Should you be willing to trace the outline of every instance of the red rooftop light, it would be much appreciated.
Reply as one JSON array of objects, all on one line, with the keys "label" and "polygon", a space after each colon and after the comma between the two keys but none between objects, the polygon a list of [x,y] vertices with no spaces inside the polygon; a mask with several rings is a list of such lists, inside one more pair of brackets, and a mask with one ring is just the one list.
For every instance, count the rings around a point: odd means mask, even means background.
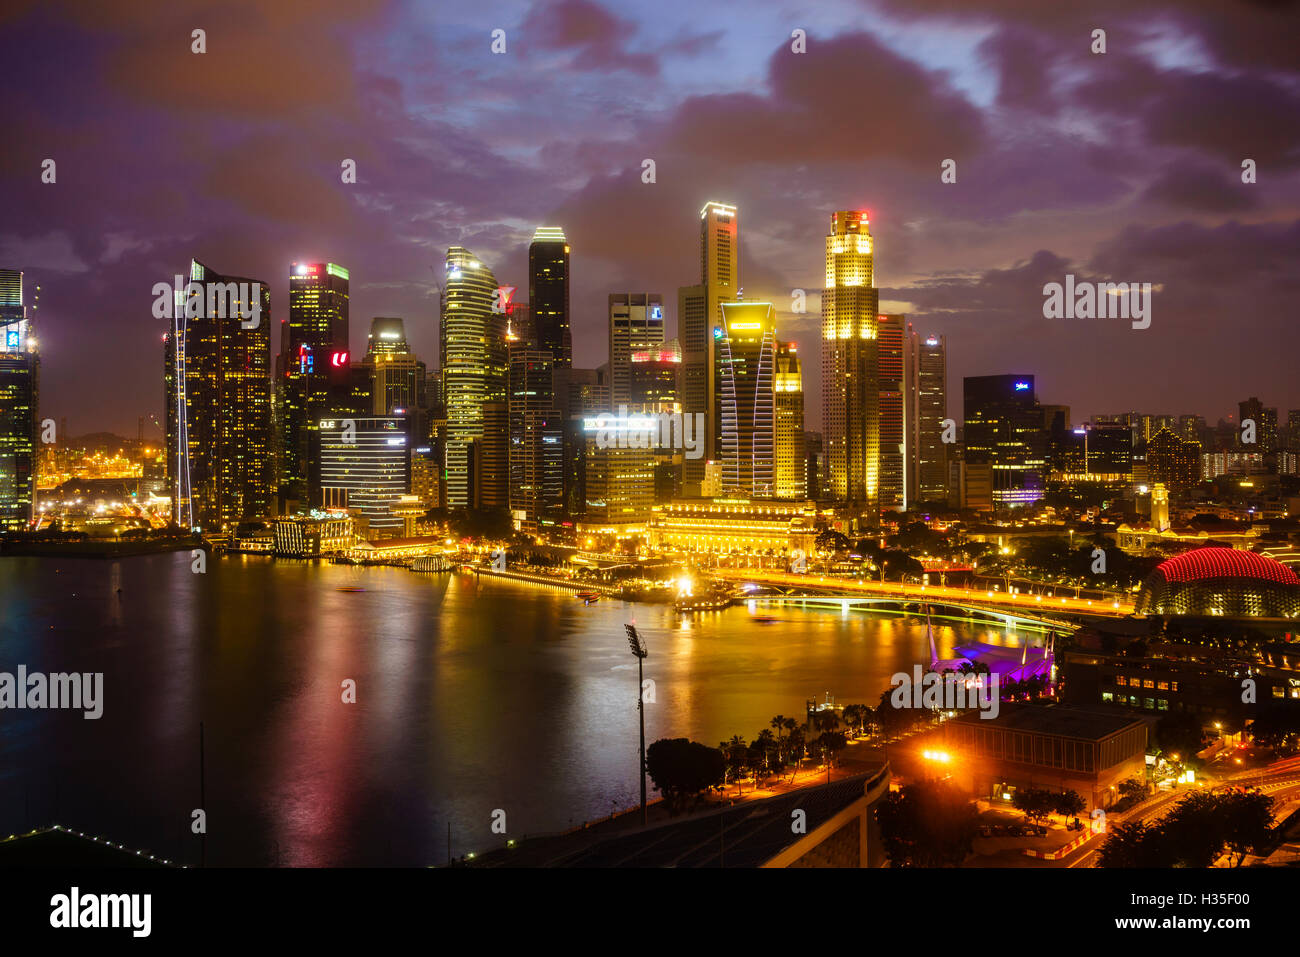
[{"label": "red rooftop light", "polygon": [[1195,549],[1169,559],[1157,566],[1155,571],[1160,573],[1167,582],[1185,582],[1219,578],[1244,578],[1259,579],[1283,584],[1300,586],[1300,578],[1287,566],[1275,560],[1257,553],[1222,547],[1207,547]]}]

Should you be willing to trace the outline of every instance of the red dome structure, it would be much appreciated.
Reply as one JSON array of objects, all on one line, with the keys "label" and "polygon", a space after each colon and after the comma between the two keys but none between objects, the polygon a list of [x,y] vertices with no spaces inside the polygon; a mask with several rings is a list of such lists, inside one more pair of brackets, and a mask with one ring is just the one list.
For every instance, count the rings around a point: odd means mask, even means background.
[{"label": "red dome structure", "polygon": [[1274,618],[1300,617],[1300,577],[1288,566],[1261,554],[1224,547],[1206,547],[1192,550],[1169,559],[1157,566],[1142,584],[1135,605],[1135,613],[1166,616],[1207,616]]}]

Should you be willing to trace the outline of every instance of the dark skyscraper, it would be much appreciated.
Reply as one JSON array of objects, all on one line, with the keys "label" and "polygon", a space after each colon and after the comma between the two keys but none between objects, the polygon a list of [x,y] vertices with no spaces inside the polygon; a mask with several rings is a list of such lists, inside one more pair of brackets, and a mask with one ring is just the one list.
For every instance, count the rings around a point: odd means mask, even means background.
[{"label": "dark skyscraper", "polygon": [[177,297],[165,355],[168,474],[174,521],[182,527],[231,532],[240,520],[268,517],[274,490],[270,362],[271,301],[268,285],[255,280],[221,275],[197,261],[191,263],[188,292]]},{"label": "dark skyscraper", "polygon": [[281,356],[278,364],[286,378],[282,386],[284,435],[282,441],[281,494],[285,499],[306,503],[308,490],[310,435],[323,415],[331,413],[336,402],[345,404],[350,387],[348,344],[349,308],[349,271],[333,263],[293,263],[290,275],[289,323],[282,328]]},{"label": "dark skyscraper", "polygon": [[39,362],[34,343],[30,337],[23,291],[23,272],[0,268],[0,531],[25,529],[34,515],[37,443],[38,439]]},{"label": "dark skyscraper", "polygon": [[906,412],[908,439],[908,479],[911,501],[944,502],[948,495],[948,445],[943,442],[943,424],[947,416],[946,391],[946,341],[944,337],[932,335],[921,338],[914,330],[909,333],[906,399]]},{"label": "dark skyscraper", "polygon": [[964,458],[967,465],[989,465],[992,476],[992,506],[1002,508],[1028,504],[1039,500],[1043,494],[1045,462],[1045,441],[1042,412],[1037,402],[1033,375],[995,375],[964,378]]},{"label": "dark skyscraper", "polygon": [[529,309],[538,347],[553,354],[556,369],[570,368],[572,364],[572,350],[570,322],[569,246],[561,228],[544,226],[537,228],[529,248]]},{"label": "dark skyscraper", "polygon": [[907,488],[905,482],[905,423],[904,378],[907,319],[902,314],[886,315],[877,316],[877,382],[879,397],[880,439],[879,450],[880,508],[903,510],[907,501]]}]

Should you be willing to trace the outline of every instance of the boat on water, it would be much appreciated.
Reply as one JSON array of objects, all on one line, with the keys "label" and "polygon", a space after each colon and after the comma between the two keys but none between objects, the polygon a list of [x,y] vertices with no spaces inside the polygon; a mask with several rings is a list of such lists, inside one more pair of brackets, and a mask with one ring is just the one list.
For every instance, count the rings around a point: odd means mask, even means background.
[{"label": "boat on water", "polygon": [[675,609],[678,613],[685,614],[698,612],[722,610],[729,606],[732,602],[732,598],[728,596],[716,597],[686,598],[678,600],[675,604]]},{"label": "boat on water", "polygon": [[365,592],[366,588],[359,586],[338,586],[335,591],[350,593]]},{"label": "boat on water", "polygon": [[780,619],[767,615],[752,615],[750,619],[753,622],[759,624],[769,624],[777,622]]},{"label": "boat on water", "polygon": [[600,600],[601,596],[598,592],[591,591],[577,593],[576,597],[582,600],[585,606],[591,604]]}]

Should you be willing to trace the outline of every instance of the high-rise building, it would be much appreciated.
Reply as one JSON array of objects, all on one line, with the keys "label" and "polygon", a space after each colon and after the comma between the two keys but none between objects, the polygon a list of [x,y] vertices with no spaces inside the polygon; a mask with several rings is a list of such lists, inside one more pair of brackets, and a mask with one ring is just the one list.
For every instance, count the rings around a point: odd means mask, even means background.
[{"label": "high-rise building", "polygon": [[172,499],[173,521],[182,527],[232,532],[241,520],[269,517],[275,492],[275,468],[272,424],[270,361],[271,302],[269,286],[259,281],[219,274],[197,261],[191,262],[187,291],[175,295],[172,325],[164,341],[168,479]]},{"label": "high-rise building", "polygon": [[877,316],[877,368],[880,441],[879,448],[879,504],[881,508],[904,510],[908,502],[905,416],[906,318],[902,314],[882,315]]},{"label": "high-rise building", "polygon": [[335,404],[349,403],[352,384],[348,341],[349,329],[349,270],[333,263],[294,263],[290,270],[289,322],[282,326],[281,354],[277,366],[285,378],[281,388],[284,403],[280,494],[283,499],[304,502],[309,498],[308,476],[312,469],[309,459],[311,435],[321,418],[333,412]]},{"label": "high-rise building", "polygon": [[[1275,451],[1279,447],[1278,438],[1278,408],[1264,407],[1258,398],[1252,397],[1239,403],[1238,446],[1241,450],[1266,454]],[[1253,447],[1243,439],[1247,420],[1254,422],[1254,442]]]},{"label": "high-rise building", "polygon": [[877,344],[878,295],[873,277],[873,247],[865,211],[836,211],[831,218],[831,229],[825,240],[825,285],[822,296],[822,358],[823,432],[828,462],[828,487],[823,493],[859,506],[870,525],[878,523],[880,425]]},{"label": "high-rise building", "polygon": [[39,358],[29,325],[23,289],[23,272],[0,268],[0,531],[26,529],[34,516],[38,440]]},{"label": "high-rise building", "polygon": [[946,338],[932,334],[922,337],[912,330],[909,335],[905,418],[907,425],[909,501],[947,502],[949,480],[948,445],[943,442],[944,423],[947,417],[946,388]]},{"label": "high-rise building", "polygon": [[1152,484],[1161,483],[1171,491],[1183,490],[1198,484],[1201,479],[1201,445],[1198,441],[1181,439],[1170,427],[1163,427],[1146,444],[1146,462],[1148,482]]},{"label": "high-rise building", "polygon": [[381,415],[391,414],[399,410],[413,417],[412,436],[423,435],[421,413],[426,404],[425,388],[426,372],[425,364],[409,351],[402,319],[393,317],[377,317],[372,320],[364,363],[371,377],[372,414]]},{"label": "high-rise building", "polygon": [[610,396],[609,369],[607,364],[594,369],[570,369],[570,391],[568,413],[569,418],[577,418],[598,413],[602,411],[613,411]]},{"label": "high-rise building", "polygon": [[484,436],[483,405],[489,402],[506,402],[507,368],[506,313],[492,311],[497,297],[497,281],[492,271],[466,248],[454,245],[447,250],[445,287],[440,328],[443,394],[446,411],[446,487],[448,508],[476,507],[472,470],[475,457],[474,444]]},{"label": "high-rise building", "polygon": [[631,439],[627,433],[640,427],[635,419],[618,419],[612,424],[595,417],[587,417],[582,423],[584,450],[584,484],[585,506],[582,525],[583,530],[618,532],[643,525],[650,519],[656,499],[656,450],[646,443]]},{"label": "high-rise building", "polygon": [[774,398],[774,496],[783,499],[803,499],[807,497],[807,468],[804,423],[804,406],[801,369],[796,344],[777,342],[773,380]]},{"label": "high-rise building", "polygon": [[773,497],[775,493],[774,456],[774,398],[773,383],[776,350],[775,307],[769,302],[746,301],[720,303],[721,319],[714,346],[718,369],[722,479],[723,495]]},{"label": "high-rise building", "polygon": [[721,424],[720,385],[717,379],[716,339],[721,335],[721,303],[737,300],[739,295],[738,214],[736,207],[709,201],[701,210],[701,282],[678,290],[678,327],[682,350],[681,381],[678,397],[686,414],[703,413],[705,432],[703,447],[705,455],[684,461],[684,484],[687,495],[699,495],[707,463],[721,458]]},{"label": "high-rise building", "polygon": [[509,392],[509,506],[518,529],[535,534],[543,524],[558,522],[563,504],[564,480],[564,417],[556,405],[554,390],[554,360],[550,351],[542,349],[512,349],[510,357]]},{"label": "high-rise building", "polygon": [[395,512],[400,500],[411,492],[411,447],[407,416],[359,416],[346,418],[323,417],[311,431],[313,472],[310,484],[320,498],[311,504],[325,508],[345,508],[353,510],[366,520],[369,538],[400,536],[404,526],[403,517]]},{"label": "high-rise building", "polygon": [[1043,431],[1043,417],[1034,392],[1034,377],[1030,375],[994,375],[964,378],[963,387],[964,423],[964,460],[969,474],[979,474],[978,465],[991,467],[991,503],[993,508],[1013,507],[1038,501],[1043,496],[1046,460],[1046,443]]},{"label": "high-rise building", "polygon": [[529,309],[539,348],[552,352],[557,370],[572,366],[572,349],[570,325],[570,300],[569,245],[561,227],[542,226],[537,228],[529,248]]},{"label": "high-rise building", "polygon": [[614,408],[634,402],[631,387],[632,355],[655,352],[664,342],[664,316],[661,297],[654,293],[615,293],[608,296],[609,346],[609,366],[611,378],[611,403]]},{"label": "high-rise building", "polygon": [[627,367],[627,389],[625,398],[611,402],[615,410],[625,403],[629,408],[640,411],[675,412],[681,410],[677,392],[681,360],[681,354],[676,339],[644,350],[632,352],[628,358]]}]

